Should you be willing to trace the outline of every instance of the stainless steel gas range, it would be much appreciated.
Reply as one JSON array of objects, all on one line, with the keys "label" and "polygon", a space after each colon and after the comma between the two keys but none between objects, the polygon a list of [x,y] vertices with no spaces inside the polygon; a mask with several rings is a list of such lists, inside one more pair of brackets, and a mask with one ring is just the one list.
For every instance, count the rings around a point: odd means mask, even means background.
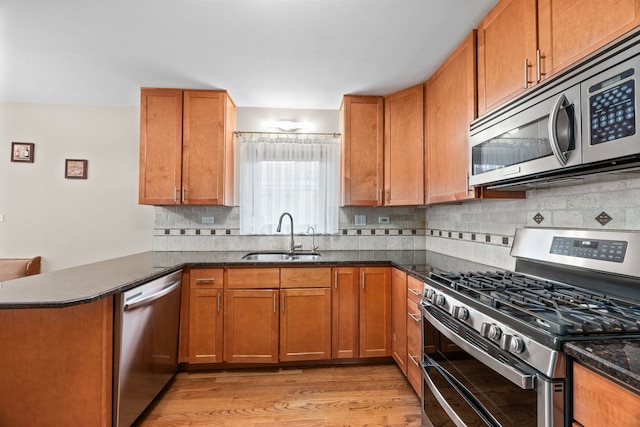
[{"label": "stainless steel gas range", "polygon": [[604,340],[610,338],[640,336],[640,232],[530,228],[517,229],[511,253],[516,259],[516,271],[462,272],[432,271],[424,286],[421,308],[423,315],[423,340],[433,327],[457,346],[458,351],[441,350],[423,354],[423,426],[523,426],[554,427],[570,425],[570,398],[567,362],[563,347],[565,342],[573,340]]}]

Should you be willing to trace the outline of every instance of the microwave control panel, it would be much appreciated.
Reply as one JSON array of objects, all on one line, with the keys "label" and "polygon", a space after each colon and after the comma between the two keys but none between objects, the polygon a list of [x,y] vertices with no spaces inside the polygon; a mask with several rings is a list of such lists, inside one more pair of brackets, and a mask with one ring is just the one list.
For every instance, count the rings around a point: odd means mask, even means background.
[{"label": "microwave control panel", "polygon": [[613,77],[589,87],[589,95],[591,134],[590,144],[594,145],[616,140],[636,134],[635,88],[634,69],[629,69]]}]

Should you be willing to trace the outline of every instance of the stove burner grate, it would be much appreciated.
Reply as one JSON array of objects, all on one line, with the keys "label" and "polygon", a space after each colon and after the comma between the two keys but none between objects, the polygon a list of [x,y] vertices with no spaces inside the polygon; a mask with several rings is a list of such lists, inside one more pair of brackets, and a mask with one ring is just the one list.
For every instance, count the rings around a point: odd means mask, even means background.
[{"label": "stove burner grate", "polygon": [[640,307],[637,303],[613,297],[567,284],[526,276],[520,273],[508,272],[469,272],[456,274],[446,273],[431,276],[435,280],[458,292],[512,317],[556,335],[565,335],[640,332]]}]

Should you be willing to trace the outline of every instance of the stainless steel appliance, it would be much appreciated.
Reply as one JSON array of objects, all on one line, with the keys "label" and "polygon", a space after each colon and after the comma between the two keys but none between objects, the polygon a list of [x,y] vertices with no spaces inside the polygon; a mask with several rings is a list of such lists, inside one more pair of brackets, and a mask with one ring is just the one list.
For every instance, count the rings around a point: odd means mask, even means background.
[{"label": "stainless steel appliance", "polygon": [[596,173],[633,169],[640,165],[639,104],[640,94],[637,83],[640,76],[640,34],[636,33],[627,36],[593,54],[578,65],[551,78],[531,91],[471,123],[470,132],[470,159],[469,184],[497,189],[527,188],[548,181],[556,182],[560,178],[573,177]]},{"label": "stainless steel appliance", "polygon": [[181,286],[182,271],[180,270],[117,295],[116,300],[114,331],[114,378],[113,401],[113,426],[130,426],[162,389],[176,372],[178,365],[178,344]]},{"label": "stainless steel appliance", "polygon": [[472,272],[451,272],[431,271],[429,280],[425,282],[421,305],[425,335],[430,325],[458,346],[460,352],[440,351],[423,355],[423,407],[424,425],[447,426],[464,426],[468,425],[557,427],[570,425],[571,409],[566,357],[562,347],[568,340],[602,340],[618,337],[640,336],[640,232],[530,228],[517,229],[511,253],[516,259],[516,271]]}]

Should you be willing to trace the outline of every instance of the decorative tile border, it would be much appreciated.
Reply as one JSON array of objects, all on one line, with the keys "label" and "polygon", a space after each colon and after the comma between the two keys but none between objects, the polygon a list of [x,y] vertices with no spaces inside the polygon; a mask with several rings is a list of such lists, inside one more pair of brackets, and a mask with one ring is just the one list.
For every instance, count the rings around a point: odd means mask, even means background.
[{"label": "decorative tile border", "polygon": [[492,234],[473,232],[464,232],[448,230],[432,229],[426,229],[426,235],[430,237],[434,237],[455,240],[470,241],[478,243],[495,245],[500,246],[510,246],[513,241],[513,236],[502,235],[498,234]]}]

